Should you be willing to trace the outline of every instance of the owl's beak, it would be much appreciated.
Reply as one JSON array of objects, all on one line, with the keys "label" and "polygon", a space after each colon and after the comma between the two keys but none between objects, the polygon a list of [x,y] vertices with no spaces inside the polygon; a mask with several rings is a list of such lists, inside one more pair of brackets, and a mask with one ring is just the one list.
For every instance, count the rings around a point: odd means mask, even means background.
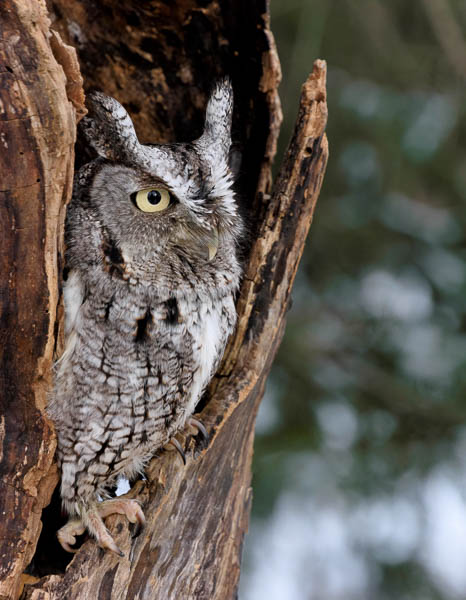
[{"label": "owl's beak", "polygon": [[217,253],[219,241],[218,232],[218,230],[215,226],[212,231],[212,237],[209,243],[208,244],[208,260],[211,261],[213,260]]}]

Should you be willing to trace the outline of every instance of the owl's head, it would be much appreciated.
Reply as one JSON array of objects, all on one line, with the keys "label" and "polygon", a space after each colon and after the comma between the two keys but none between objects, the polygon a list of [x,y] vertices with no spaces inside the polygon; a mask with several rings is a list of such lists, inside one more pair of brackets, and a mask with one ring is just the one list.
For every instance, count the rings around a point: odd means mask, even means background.
[{"label": "owl's head", "polygon": [[231,253],[242,228],[232,188],[233,179],[229,166],[233,94],[230,82],[226,79],[219,82],[213,90],[207,105],[204,130],[200,138],[190,143],[144,145],[139,142],[131,118],[121,104],[114,99],[98,92],[88,95],[89,114],[81,123],[81,129],[90,144],[99,155],[98,165],[90,185],[87,201],[102,225],[128,254],[141,252],[142,247],[151,255],[168,256],[170,252],[184,252],[202,261],[212,262],[223,245]]}]

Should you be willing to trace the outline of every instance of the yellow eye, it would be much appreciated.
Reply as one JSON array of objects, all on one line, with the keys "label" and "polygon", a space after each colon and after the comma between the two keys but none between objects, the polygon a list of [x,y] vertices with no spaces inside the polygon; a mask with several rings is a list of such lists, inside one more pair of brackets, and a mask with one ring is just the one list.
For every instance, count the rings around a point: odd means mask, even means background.
[{"label": "yellow eye", "polygon": [[161,212],[169,207],[171,200],[170,193],[165,188],[149,188],[147,189],[141,190],[135,194],[134,201],[138,209],[144,212]]}]

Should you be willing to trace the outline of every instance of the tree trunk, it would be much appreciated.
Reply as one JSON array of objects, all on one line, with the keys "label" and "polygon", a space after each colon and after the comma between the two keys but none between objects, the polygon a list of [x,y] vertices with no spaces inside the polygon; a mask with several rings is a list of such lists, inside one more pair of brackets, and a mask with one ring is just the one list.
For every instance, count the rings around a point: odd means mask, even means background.
[{"label": "tree trunk", "polygon": [[[4,148],[0,157],[2,247],[1,251],[2,413],[0,424],[1,509],[0,598],[63,599],[229,599],[235,597],[239,577],[240,555],[251,502],[250,474],[254,422],[266,378],[282,335],[291,288],[321,184],[328,155],[326,138],[325,63],[318,61],[303,88],[295,132],[272,190],[270,170],[281,120],[277,89],[280,73],[265,1],[226,1],[184,0],[176,3],[103,0],[50,0],[51,30],[44,4],[35,0],[3,0],[0,10],[0,143]],[[59,480],[53,458],[55,443],[53,428],[44,413],[54,351],[59,353],[62,309],[60,302],[64,207],[70,196],[76,123],[83,113],[81,81],[73,47],[77,50],[85,89],[98,88],[120,100],[130,111],[142,142],[188,141],[201,132],[206,100],[213,81],[225,73],[231,76],[235,92],[234,139],[243,156],[238,188],[251,233],[244,247],[245,273],[237,305],[240,322],[220,368],[202,402],[200,417],[211,435],[208,447],[201,449],[193,437],[182,440],[189,455],[185,467],[174,453],[160,452],[147,468],[147,481],[137,481],[129,494],[142,500],[148,526],[133,540],[125,520],[113,515],[106,522],[126,558],[120,559],[99,549],[93,540],[86,541],[76,555],[64,555],[51,536],[61,526],[57,496],[43,516],[44,528],[38,545],[42,512]],[[78,164],[85,160],[86,149],[77,147]]]},{"label": "tree trunk", "polygon": [[[55,38],[56,57],[49,39],[49,23],[44,6],[32,0],[25,2],[3,0],[0,7],[0,225],[2,246],[0,252],[0,299],[1,309],[0,332],[0,403],[0,515],[0,598],[16,598],[19,592],[21,574],[32,558],[41,528],[41,511],[48,502],[58,479],[54,462],[55,439],[51,426],[43,415],[47,390],[50,385],[59,293],[58,280],[58,260],[63,237],[64,206],[71,192],[76,124],[76,112],[66,96],[66,73],[79,84],[79,69],[73,49],[65,47]],[[75,99],[79,110],[79,93]]]}]

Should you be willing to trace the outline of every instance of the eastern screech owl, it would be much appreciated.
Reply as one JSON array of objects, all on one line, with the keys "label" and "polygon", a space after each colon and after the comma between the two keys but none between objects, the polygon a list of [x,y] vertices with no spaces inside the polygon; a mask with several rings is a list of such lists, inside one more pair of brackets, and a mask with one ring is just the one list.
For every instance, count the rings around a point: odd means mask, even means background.
[{"label": "eastern screech owl", "polygon": [[62,501],[71,519],[57,534],[63,547],[71,552],[76,535],[88,530],[102,547],[121,554],[101,519],[114,512],[125,514],[130,521],[144,523],[144,515],[137,501],[117,498],[101,501],[121,474],[131,479],[189,421],[202,393],[216,369],[236,321],[234,300],[241,274],[236,252],[242,225],[232,189],[233,179],[229,166],[233,96],[229,81],[218,82],[207,105],[204,133],[195,142],[164,145],[140,145],[129,115],[117,101],[98,92],[89,97],[90,112],[80,126],[99,157],[78,170],[66,224],[66,261],[69,272],[64,288],[65,314],[65,351],[57,366],[55,389],[48,409],[57,429]]}]

